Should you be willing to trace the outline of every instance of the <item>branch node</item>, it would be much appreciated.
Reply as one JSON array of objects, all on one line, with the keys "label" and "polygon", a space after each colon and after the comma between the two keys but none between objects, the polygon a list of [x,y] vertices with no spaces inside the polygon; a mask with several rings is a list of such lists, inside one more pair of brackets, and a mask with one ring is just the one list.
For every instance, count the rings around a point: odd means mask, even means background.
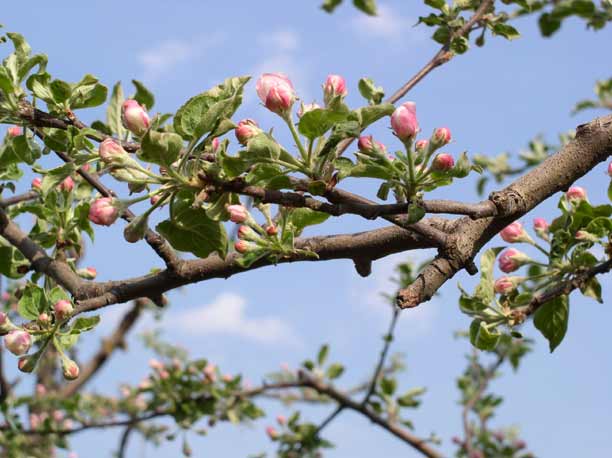
[{"label": "branch node", "polygon": [[496,206],[499,217],[505,217],[517,214],[521,214],[527,212],[527,205],[525,199],[517,190],[511,189],[507,189],[497,192],[492,192],[489,197],[489,200]]},{"label": "branch node", "polygon": [[362,258],[355,258],[353,260],[355,268],[358,274],[362,277],[367,277],[371,274],[372,270],[372,262],[370,259]]}]

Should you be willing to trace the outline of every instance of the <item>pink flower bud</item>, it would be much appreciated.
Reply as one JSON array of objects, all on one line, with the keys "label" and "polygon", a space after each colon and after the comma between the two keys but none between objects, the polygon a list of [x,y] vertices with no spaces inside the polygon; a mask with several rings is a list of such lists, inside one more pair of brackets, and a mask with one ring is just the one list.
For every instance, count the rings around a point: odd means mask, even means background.
[{"label": "pink flower bud", "polygon": [[48,313],[42,312],[44,313],[40,313],[38,317],[38,322],[41,324],[46,326],[46,325],[50,324],[51,320],[51,318]]},{"label": "pink flower bud", "polygon": [[242,223],[246,221],[248,217],[248,210],[242,205],[237,204],[233,205],[228,205],[227,210],[230,215],[230,221],[237,223]]},{"label": "pink flower bud", "polygon": [[214,153],[216,153],[220,146],[220,141],[218,137],[215,137],[212,141],[211,145],[213,154]]},{"label": "pink flower bud", "polygon": [[570,187],[566,193],[566,197],[568,201],[575,203],[577,203],[583,200],[586,200],[587,196],[587,194],[585,190],[581,187],[577,186],[572,186],[574,187]]},{"label": "pink flower bud", "polygon": [[524,279],[523,277],[511,277],[505,276],[496,280],[494,284],[494,289],[496,293],[501,294],[508,294],[515,290],[516,288]]},{"label": "pink flower bud", "polygon": [[71,302],[67,300],[60,300],[55,303],[53,307],[56,319],[57,320],[62,321],[70,317],[74,310]]},{"label": "pink flower bud", "polygon": [[164,367],[165,367],[163,363],[156,359],[152,358],[153,359],[150,359],[148,364],[151,369],[158,370],[158,371],[164,369]]},{"label": "pink flower bud", "polygon": [[346,86],[346,81],[341,75],[328,75],[328,76],[323,86],[324,94],[324,100],[326,105],[329,105],[335,98],[340,97],[340,98],[345,97],[348,93]]},{"label": "pink flower bud", "polygon": [[519,439],[514,441],[513,445],[515,449],[520,450],[526,448],[526,442],[522,440]]},{"label": "pink flower bud", "polygon": [[283,426],[287,423],[287,419],[286,417],[282,415],[278,415],[276,419],[279,425]]},{"label": "pink flower bud", "polygon": [[607,173],[611,178],[612,176],[612,163],[611,161],[608,165],[607,172]]},{"label": "pink flower bud", "polygon": [[445,127],[435,129],[433,134],[431,138],[432,143],[437,147],[443,146],[447,144],[451,141],[451,133],[449,129]]},{"label": "pink flower bud", "polygon": [[452,169],[454,166],[454,158],[450,154],[446,153],[441,153],[436,155],[432,162],[432,167],[431,165],[432,170],[443,172]]},{"label": "pink flower bud", "polygon": [[277,226],[273,225],[268,225],[265,230],[266,230],[266,232],[269,236],[273,236],[277,235],[278,231]]},{"label": "pink flower bud", "polygon": [[65,357],[62,362],[63,375],[65,379],[70,380],[74,380],[78,378],[80,370],[77,364],[73,361]]},{"label": "pink flower bud", "polygon": [[95,224],[109,226],[115,222],[119,216],[119,209],[114,205],[113,198],[109,197],[97,198],[91,205],[88,218]]},{"label": "pink flower bud", "polygon": [[278,431],[272,426],[268,426],[266,429],[266,433],[271,440],[275,440],[278,439],[279,435]]},{"label": "pink flower bud", "polygon": [[22,128],[19,126],[13,126],[9,128],[8,128],[7,132],[10,137],[16,137],[21,135],[22,133]]},{"label": "pink flower bud", "polygon": [[38,359],[35,354],[33,355],[28,355],[20,357],[17,364],[18,369],[22,372],[26,373],[30,373],[34,370],[36,363]]},{"label": "pink flower bud", "polygon": [[510,243],[525,242],[529,243],[534,242],[525,230],[524,230],[523,226],[519,221],[515,221],[509,225],[504,228],[500,233],[500,235],[504,241]]},{"label": "pink flower bud", "polygon": [[170,373],[167,370],[163,369],[159,371],[159,376],[161,380],[166,380],[170,377]]},{"label": "pink flower bud", "polygon": [[124,126],[134,134],[140,136],[146,132],[150,125],[150,120],[146,111],[136,100],[128,99],[123,103],[122,110],[122,121]]},{"label": "pink flower bud", "polygon": [[548,222],[543,218],[539,217],[533,219],[533,226],[535,231],[546,232],[548,232],[549,226]]},{"label": "pink flower bud", "polygon": [[34,413],[30,413],[32,414],[29,414],[29,420],[30,428],[33,429],[38,429],[42,423],[41,419],[39,415]]},{"label": "pink flower bud", "polygon": [[86,279],[91,280],[95,279],[97,275],[97,270],[93,267],[85,267],[87,268],[79,269],[77,270],[77,274],[82,278]]},{"label": "pink flower bud", "polygon": [[575,233],[575,239],[579,241],[582,241],[591,242],[595,243],[599,241],[599,238],[595,235],[584,230],[580,230]]},{"label": "pink flower bud", "polygon": [[222,378],[222,379],[225,383],[229,383],[233,381],[233,376],[229,374],[224,374]]},{"label": "pink flower bud", "polygon": [[162,197],[158,194],[156,194],[152,196],[151,195],[150,202],[151,205],[155,205],[161,198]]},{"label": "pink flower bud", "polygon": [[271,111],[278,114],[284,114],[288,113],[296,99],[295,91],[291,82],[286,75],[279,73],[264,73],[258,80],[256,84],[256,91],[259,97],[266,107]]},{"label": "pink flower bud", "polygon": [[360,151],[367,152],[373,152],[374,144],[381,152],[386,153],[386,146],[380,142],[373,139],[373,136],[363,136],[359,137],[358,143],[358,147]]},{"label": "pink flower bud", "polygon": [[129,155],[118,142],[111,138],[107,138],[100,144],[99,148],[98,153],[102,161],[108,164],[121,162],[123,158],[127,157]]},{"label": "pink flower bud", "polygon": [[418,121],[416,115],[416,104],[413,102],[405,102],[392,113],[391,120],[392,128],[395,134],[400,140],[405,141],[414,138],[419,131]]},{"label": "pink flower bud", "polygon": [[19,356],[23,355],[28,352],[32,344],[32,339],[29,333],[25,331],[21,330],[13,330],[7,334],[4,338],[4,342],[6,347],[9,351],[15,355]]},{"label": "pink flower bud", "polygon": [[54,421],[59,423],[60,422],[64,419],[64,413],[58,410],[54,410],[53,412],[52,410],[51,416]]},{"label": "pink flower bud", "polygon": [[241,225],[238,230],[238,238],[246,240],[249,240],[256,236],[256,234],[254,230],[247,226],[243,225]]},{"label": "pink flower bud", "polygon": [[39,383],[40,384],[37,384],[35,389],[36,393],[37,396],[42,397],[46,395],[47,394],[47,390],[45,386],[44,385]]},{"label": "pink flower bud", "polygon": [[40,190],[42,187],[42,182],[41,178],[37,177],[32,180],[31,185],[32,189]]},{"label": "pink flower bud", "polygon": [[238,240],[234,245],[235,250],[240,253],[243,254],[247,252],[251,249],[251,246],[247,241],[243,240]]},{"label": "pink flower bud", "polygon": [[525,254],[520,251],[513,248],[510,248],[502,252],[498,260],[500,269],[507,274],[516,270],[523,265],[531,261],[531,259]]},{"label": "pink flower bud", "polygon": [[235,135],[237,139],[240,144],[246,146],[249,140],[263,132],[259,127],[256,121],[252,119],[244,119],[239,122],[235,130]]},{"label": "pink flower bud", "polygon": [[420,153],[425,151],[429,144],[429,141],[425,139],[423,139],[416,142],[415,147],[416,151]]},{"label": "pink flower bud", "polygon": [[216,372],[217,370],[216,365],[209,363],[205,366],[203,372],[207,380],[213,383],[216,381],[217,375],[216,377]]},{"label": "pink flower bud", "polygon": [[69,176],[68,175],[59,185],[59,189],[63,191],[70,192],[73,190],[74,186],[74,180]]},{"label": "pink flower bud", "polygon": [[300,104],[300,108],[298,109],[297,116],[301,118],[304,114],[314,110],[316,109],[320,109],[321,108],[318,104],[313,102],[314,103],[306,104]]}]

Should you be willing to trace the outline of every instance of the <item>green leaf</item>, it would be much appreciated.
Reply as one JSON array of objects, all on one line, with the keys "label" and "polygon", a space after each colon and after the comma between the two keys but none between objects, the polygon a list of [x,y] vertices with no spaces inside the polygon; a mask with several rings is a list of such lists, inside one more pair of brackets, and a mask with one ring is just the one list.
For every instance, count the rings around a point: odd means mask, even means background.
[{"label": "green leaf", "polygon": [[89,331],[99,324],[100,320],[100,315],[93,315],[95,316],[83,317],[79,317],[74,320],[74,323],[70,331],[70,334],[78,334]]},{"label": "green leaf", "polygon": [[165,132],[160,132],[148,130],[141,142],[141,149],[138,154],[139,158],[145,161],[167,166],[176,161],[183,146],[183,140],[178,134]]},{"label": "green leaf", "polygon": [[107,108],[107,124],[111,130],[113,132],[120,138],[124,138],[127,132],[122,123],[121,113],[122,111],[122,105],[125,99],[124,98],[123,90],[119,81],[114,86],[112,92],[110,102]]},{"label": "green leaf", "polygon": [[421,220],[425,215],[425,211],[422,206],[417,203],[412,203],[408,206],[407,217],[408,215],[407,224],[413,224]]},{"label": "green leaf", "polygon": [[600,303],[603,303],[602,296],[602,288],[600,283],[596,277],[592,277],[586,281],[585,284],[580,287],[580,291],[581,291],[583,295],[590,297],[594,299]]},{"label": "green leaf", "polygon": [[178,250],[190,252],[203,259],[215,251],[224,259],[227,253],[227,236],[224,226],[220,223],[210,219],[202,208],[192,208],[193,196],[186,192],[182,192],[176,195],[171,206],[171,218],[157,225],[157,230],[166,238],[172,246]]},{"label": "green leaf", "polygon": [[330,216],[329,214],[316,211],[306,208],[296,208],[291,212],[288,223],[291,224],[295,230],[297,236],[301,233],[304,228],[308,226],[320,224],[326,221]]},{"label": "green leaf", "polygon": [[59,286],[55,286],[54,288],[47,292],[46,293],[47,300],[48,302],[51,306],[61,300],[69,300],[69,298],[65,291],[60,287]]},{"label": "green leaf", "polygon": [[47,171],[42,181],[41,190],[43,194],[47,194],[51,189],[56,187],[59,184],[67,177],[73,173],[76,169],[74,163],[70,162],[63,165],[53,169]]},{"label": "green leaf", "polygon": [[53,93],[50,88],[50,75],[47,73],[43,73],[39,74],[35,74],[29,77],[25,85],[30,89],[34,96],[48,103],[54,103]]},{"label": "green leaf", "polygon": [[382,393],[388,396],[392,396],[393,395],[395,391],[397,386],[397,382],[395,379],[383,377],[380,383],[380,386]]},{"label": "green leaf", "polygon": [[320,366],[324,365],[329,353],[329,344],[325,344],[321,346],[317,355],[317,362],[319,366]]},{"label": "green leaf", "polygon": [[385,116],[389,116],[393,113],[395,109],[394,105],[388,103],[384,103],[386,104],[372,105],[360,108],[354,111],[358,118],[362,130],[367,127]]},{"label": "green leaf", "polygon": [[0,90],[6,94],[10,94],[14,92],[15,88],[12,78],[5,66],[0,66]]},{"label": "green leaf", "polygon": [[155,100],[153,93],[146,88],[140,81],[136,80],[131,80],[136,89],[136,93],[133,97],[138,103],[142,105],[148,110],[149,110],[154,106]]},{"label": "green leaf", "polygon": [[60,80],[54,80],[50,83],[49,88],[53,95],[53,99],[56,103],[61,104],[67,101],[70,97],[72,92],[72,88],[70,84],[64,81]]},{"label": "green leaf", "polygon": [[562,295],[545,303],[537,309],[534,315],[534,326],[549,340],[549,346],[551,353],[560,344],[566,334],[569,318],[569,301],[567,296]]},{"label": "green leaf", "polygon": [[466,52],[469,48],[469,42],[467,38],[463,36],[459,36],[453,38],[450,46],[451,50],[458,54],[462,54]]},{"label": "green leaf", "polygon": [[612,201],[612,181],[610,181],[610,183],[608,187],[607,194],[610,201]]},{"label": "green leaf", "polygon": [[360,10],[369,15],[373,16],[377,15],[377,10],[376,1],[374,0],[353,0],[354,5]]},{"label": "green leaf", "polygon": [[513,27],[507,24],[501,23],[497,23],[493,25],[492,30],[495,35],[503,36],[505,39],[512,40],[520,37],[520,33]]},{"label": "green leaf", "polygon": [[18,313],[24,318],[30,320],[34,320],[38,318],[39,314],[47,310],[48,306],[43,289],[33,283],[28,283],[25,288],[18,304]]},{"label": "green leaf", "polygon": [[77,109],[95,107],[103,104],[106,100],[108,93],[107,87],[102,84],[100,84],[98,79],[92,75],[87,74],[77,83],[72,87],[72,93],[70,97],[69,104],[72,109]]},{"label": "green leaf", "polygon": [[384,95],[384,91],[382,87],[376,86],[373,80],[369,78],[361,78],[358,84],[358,88],[361,95],[369,102],[374,105],[379,104],[382,102]]},{"label": "green leaf", "polygon": [[271,134],[265,133],[260,133],[248,141],[247,146],[247,155],[240,154],[240,156],[253,163],[260,159],[278,159],[281,153],[281,148],[277,141],[273,138]]},{"label": "green leaf", "polygon": [[300,133],[309,139],[312,140],[323,135],[336,124],[346,120],[348,116],[348,112],[342,112],[325,109],[314,109],[303,114],[298,125],[298,129]]},{"label": "green leaf", "polygon": [[561,26],[561,20],[554,16],[549,13],[543,13],[540,17],[538,22],[539,24],[540,30],[543,36],[548,37],[552,36]]},{"label": "green leaf", "polygon": [[470,328],[470,341],[476,348],[487,351],[491,351],[495,349],[502,335],[496,330],[491,331],[486,327],[486,323],[478,318],[472,321]]},{"label": "green leaf", "polygon": [[339,6],[342,2],[342,0],[325,0],[323,4],[321,6],[322,9],[329,13],[332,13],[338,5]]},{"label": "green leaf", "polygon": [[327,368],[326,373],[327,378],[331,380],[337,379],[338,378],[343,374],[345,369],[343,365],[338,363],[334,363]]},{"label": "green leaf", "polygon": [[205,92],[195,96],[188,100],[177,112],[174,119],[174,125],[175,131],[187,140],[197,139],[202,135],[214,128],[215,124],[223,118],[230,118],[242,102],[242,96],[244,85],[249,81],[250,77],[238,77],[228,78],[222,83]]},{"label": "green leaf", "polygon": [[425,0],[425,2],[424,3],[429,6],[436,9],[441,10],[446,4],[445,0]]},{"label": "green leaf", "polygon": [[474,295],[484,303],[489,304],[495,296],[494,287],[493,269],[496,257],[503,248],[501,247],[497,247],[486,250],[481,256],[480,261],[480,271],[481,277],[478,286],[476,287]]}]

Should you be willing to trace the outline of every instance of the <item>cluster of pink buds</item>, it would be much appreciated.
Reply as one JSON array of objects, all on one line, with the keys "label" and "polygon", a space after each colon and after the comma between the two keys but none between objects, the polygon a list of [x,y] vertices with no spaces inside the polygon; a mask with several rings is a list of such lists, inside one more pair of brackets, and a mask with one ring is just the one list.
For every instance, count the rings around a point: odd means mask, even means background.
[{"label": "cluster of pink buds", "polygon": [[391,125],[394,132],[399,139],[405,142],[412,141],[419,131],[419,126],[416,114],[416,104],[413,102],[406,102],[399,107],[396,108],[391,117]]},{"label": "cluster of pink buds", "polygon": [[293,85],[286,75],[279,73],[264,73],[258,80],[256,84],[256,91],[260,99],[269,110],[282,116],[287,116],[297,98]]},{"label": "cluster of pink buds", "polygon": [[31,335],[27,332],[23,330],[17,329],[8,333],[4,338],[4,343],[6,348],[12,353],[17,356],[25,355],[29,350],[31,346],[33,341]]},{"label": "cluster of pink buds", "polygon": [[97,198],[92,204],[91,204],[88,217],[94,223],[100,225],[110,226],[116,221],[119,216],[120,210],[113,198],[109,197]]},{"label": "cluster of pink buds", "polygon": [[9,128],[8,128],[7,132],[10,137],[16,137],[22,135],[22,128],[19,126],[13,126]]},{"label": "cluster of pink buds", "polygon": [[122,121],[124,126],[134,134],[140,136],[144,135],[150,126],[150,119],[147,112],[136,100],[128,99],[122,104]]},{"label": "cluster of pink buds", "polygon": [[530,257],[524,253],[520,251],[513,248],[510,248],[502,252],[498,260],[500,269],[501,270],[506,273],[513,272],[523,265],[524,265],[532,261]]},{"label": "cluster of pink buds", "polygon": [[263,132],[259,127],[256,121],[252,119],[245,119],[240,121],[235,129],[235,135],[238,141],[241,145],[246,146],[249,140]]},{"label": "cluster of pink buds", "polygon": [[533,240],[525,230],[522,225],[519,221],[515,221],[509,225],[504,228],[500,233],[501,238],[508,243],[518,243],[523,242],[532,244]]},{"label": "cluster of pink buds", "polygon": [[386,153],[387,150],[384,144],[373,139],[372,135],[367,136],[363,136],[359,137],[358,143],[358,147],[361,152],[370,153],[374,152],[374,144],[377,148],[381,153]]},{"label": "cluster of pink buds", "polygon": [[348,93],[346,86],[346,81],[342,76],[338,75],[330,74],[327,78],[323,86],[325,106],[329,106],[336,100],[344,98]]}]

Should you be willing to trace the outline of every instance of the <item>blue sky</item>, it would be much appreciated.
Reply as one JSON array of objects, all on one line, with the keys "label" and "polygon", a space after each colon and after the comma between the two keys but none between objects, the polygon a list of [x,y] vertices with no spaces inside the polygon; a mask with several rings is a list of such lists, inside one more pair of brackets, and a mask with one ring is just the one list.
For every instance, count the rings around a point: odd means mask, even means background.
[{"label": "blue sky", "polygon": [[[362,104],[356,87],[359,77],[370,76],[390,94],[426,62],[438,48],[424,27],[411,27],[427,9],[414,2],[381,1],[381,17],[370,20],[346,4],[331,17],[318,9],[318,0],[301,1],[229,2],[176,1],[123,2],[108,0],[104,2],[42,2],[34,7],[5,8],[2,22],[8,30],[23,33],[35,51],[49,54],[49,72],[58,77],[72,82],[91,72],[109,86],[121,79],[126,87],[132,78],[140,79],[156,93],[156,111],[173,112],[188,98],[231,76],[279,71],[289,74],[304,101],[321,100],[321,85],[328,73],[344,74],[349,86],[348,104]],[[333,357],[347,364],[346,385],[368,376],[377,357],[389,312],[379,293],[394,291],[388,280],[395,264],[411,255],[403,254],[376,263],[371,277],[359,278],[348,261],[286,265],[191,286],[171,294],[172,306],[158,324],[149,319],[139,330],[154,326],[164,329],[167,338],[189,348],[193,357],[206,357],[218,363],[226,373],[241,372],[255,383],[284,361],[294,367],[326,341],[331,344]],[[549,140],[600,113],[591,112],[569,116],[575,101],[591,96],[594,80],[610,77],[609,52],[612,29],[596,32],[586,30],[581,22],[569,20],[552,39],[541,39],[533,17],[516,23],[524,37],[514,42],[490,38],[484,48],[473,50],[431,74],[408,95],[416,104],[424,133],[444,124],[452,130],[454,140],[447,151],[494,154],[509,150],[514,156],[535,134],[543,133]],[[536,336],[537,346],[517,375],[509,373],[493,387],[506,398],[493,425],[519,425],[531,450],[538,456],[597,457],[608,455],[612,449],[607,437],[612,419],[612,402],[609,391],[612,380],[608,338],[612,313],[610,307],[573,295],[569,335],[552,356],[544,340],[527,324],[525,334]],[[474,280],[462,273],[445,285],[436,299],[402,315],[394,348],[406,355],[407,371],[400,376],[401,387],[428,386],[422,408],[412,416],[418,432],[426,436],[432,430],[445,439],[442,449],[450,454],[450,437],[461,430],[455,379],[462,369],[468,344],[454,340],[452,334],[470,323],[457,309],[457,280],[470,287]],[[96,266],[101,280],[137,275],[160,263],[143,242],[127,248],[122,238],[123,223],[98,230],[86,264]],[[328,457],[417,456],[412,450],[355,415],[346,414],[326,430],[325,437],[337,444]],[[219,426],[204,438],[189,436],[196,456],[244,456],[273,448],[264,435],[265,420],[248,427]],[[119,353],[91,387],[104,392],[116,392],[121,381],[137,382],[146,374],[149,355],[132,336],[129,353]],[[117,431],[79,434],[72,443],[82,458],[110,457],[118,442]],[[275,127],[280,140],[291,143],[275,118],[258,104],[253,82],[247,85],[245,103],[235,118],[253,117],[265,128]],[[84,340],[83,356],[97,348],[97,337],[110,332],[127,304],[106,309],[100,329]],[[604,203],[608,180],[601,165],[578,183],[586,187],[593,202]],[[344,216],[310,233],[353,232],[382,225]],[[156,449],[133,437],[129,456],[161,457],[178,455],[180,443]],[[465,180],[435,195],[476,201],[474,181]],[[533,216],[553,217],[556,197],[522,219],[527,225]],[[386,122],[370,130],[378,139],[396,148]],[[348,180],[346,186],[373,197],[375,188]],[[307,411],[314,422],[326,415],[327,409]],[[269,404],[269,414],[286,413],[282,406]],[[86,121],[94,120],[96,113],[83,116]],[[604,279],[604,297],[611,292]],[[413,255],[422,260],[431,253]]]}]

